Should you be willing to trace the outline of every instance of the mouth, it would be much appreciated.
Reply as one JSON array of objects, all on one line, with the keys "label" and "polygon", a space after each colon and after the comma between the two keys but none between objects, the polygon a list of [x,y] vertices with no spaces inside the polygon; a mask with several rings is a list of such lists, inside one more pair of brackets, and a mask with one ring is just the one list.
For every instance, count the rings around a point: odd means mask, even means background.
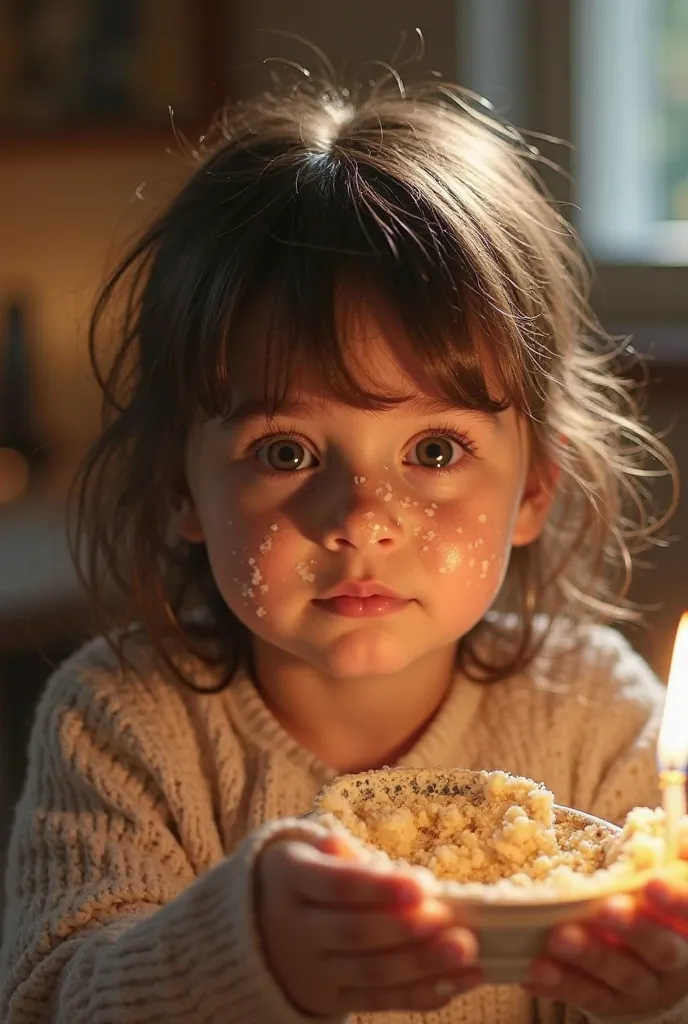
[{"label": "mouth", "polygon": [[320,598],[313,601],[314,605],[323,611],[340,616],[361,618],[368,617],[381,617],[398,612],[411,605],[411,600],[400,595],[388,587],[376,581],[351,581],[337,586]]}]

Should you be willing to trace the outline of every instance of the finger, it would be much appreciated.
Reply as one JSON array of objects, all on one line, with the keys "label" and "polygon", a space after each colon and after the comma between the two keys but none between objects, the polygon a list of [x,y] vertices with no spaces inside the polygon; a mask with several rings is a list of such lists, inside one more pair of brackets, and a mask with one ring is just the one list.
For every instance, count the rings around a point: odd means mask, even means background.
[{"label": "finger", "polygon": [[645,888],[644,895],[649,908],[653,911],[659,919],[669,923],[684,935],[688,936],[688,886],[673,884],[667,879],[658,878],[649,883]]},{"label": "finger", "polygon": [[468,992],[482,983],[482,977],[479,971],[468,971],[461,978],[447,979],[441,978],[418,985],[406,985],[390,988],[344,988],[339,990],[335,1014],[342,1014],[372,1012],[427,1012],[440,1009],[457,996]]},{"label": "finger", "polygon": [[351,844],[347,841],[345,837],[336,833],[332,832],[318,840],[316,847],[323,853],[331,856],[340,857],[352,860],[358,860],[359,856]]},{"label": "finger", "polygon": [[381,908],[376,910],[350,909],[312,905],[302,907],[305,925],[317,946],[328,954],[368,952],[412,944],[422,939],[426,939],[453,923],[453,914],[446,906],[434,900],[427,900],[411,913],[399,913],[391,909]]},{"label": "finger", "polygon": [[582,971],[558,963],[550,959],[542,958],[532,964],[529,982],[523,987],[535,997],[570,1004],[590,1014],[616,1016],[620,1016],[623,1010],[620,993]]},{"label": "finger", "polygon": [[592,931],[579,925],[567,925],[553,932],[546,947],[548,955],[567,967],[585,974],[598,983],[625,997],[629,995],[640,995],[658,990],[661,979],[659,973],[653,969],[631,949],[624,945],[607,943]]},{"label": "finger", "polygon": [[637,958],[657,975],[682,971],[688,964],[688,942],[669,927],[640,912],[630,920],[623,914],[616,915],[612,907],[601,915],[600,920]]},{"label": "finger", "polygon": [[442,978],[454,976],[476,966],[478,955],[478,943],[474,936],[465,929],[456,928],[443,931],[440,936],[411,945],[372,953],[335,954],[327,957],[326,970],[331,983],[336,988],[392,988],[404,985],[418,985]]},{"label": "finger", "polygon": [[419,881],[408,875],[372,868],[355,861],[327,855],[304,843],[295,842],[289,844],[286,862],[286,881],[296,896],[304,902],[318,904],[354,906],[375,906],[395,904],[419,904],[425,896],[423,887]]}]

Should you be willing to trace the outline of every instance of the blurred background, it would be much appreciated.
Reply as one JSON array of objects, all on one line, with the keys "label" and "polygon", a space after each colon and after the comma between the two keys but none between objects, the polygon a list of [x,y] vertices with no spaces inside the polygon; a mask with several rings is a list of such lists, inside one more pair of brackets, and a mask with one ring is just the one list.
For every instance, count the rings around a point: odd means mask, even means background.
[{"label": "blurred background", "polygon": [[[337,4],[313,0],[0,0],[0,856],[11,809],[23,777],[25,747],[34,704],[52,666],[88,636],[89,617],[68,558],[64,534],[64,495],[77,464],[98,426],[98,396],[89,374],[85,345],[87,318],[96,287],[123,247],[181,183],[191,168],[174,132],[195,140],[224,97],[236,98],[269,85],[269,56],[313,63],[307,47],[273,29],[304,37],[322,48],[337,67],[356,69],[374,59],[401,61],[415,52],[416,27],[425,39],[425,67],[476,90],[517,126],[571,142],[571,147],[538,142],[544,154],[564,167],[565,175],[546,174],[548,184],[584,236],[595,265],[594,309],[611,332],[629,332],[637,349],[648,357],[651,377],[649,415],[655,428],[670,431],[669,440],[688,478],[688,0],[351,0]],[[679,614],[688,603],[687,513],[683,504],[675,518],[671,548],[659,550],[637,576],[632,596],[649,608],[643,627],[630,630],[631,639],[662,675],[666,673]]]}]

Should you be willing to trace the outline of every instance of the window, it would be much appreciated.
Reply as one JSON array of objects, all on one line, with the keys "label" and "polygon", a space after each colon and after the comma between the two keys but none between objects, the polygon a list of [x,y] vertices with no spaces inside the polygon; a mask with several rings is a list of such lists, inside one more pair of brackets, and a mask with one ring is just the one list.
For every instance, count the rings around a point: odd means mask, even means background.
[{"label": "window", "polygon": [[688,0],[577,0],[573,3],[574,139],[577,145],[574,173],[579,185],[581,232],[594,256],[607,260],[688,264]]},{"label": "window", "polygon": [[546,156],[558,162],[572,177],[545,175],[547,183],[577,226],[596,265],[595,307],[612,328],[688,321],[688,0],[458,0],[458,79],[485,97],[518,126],[571,142],[571,148],[542,144]]}]

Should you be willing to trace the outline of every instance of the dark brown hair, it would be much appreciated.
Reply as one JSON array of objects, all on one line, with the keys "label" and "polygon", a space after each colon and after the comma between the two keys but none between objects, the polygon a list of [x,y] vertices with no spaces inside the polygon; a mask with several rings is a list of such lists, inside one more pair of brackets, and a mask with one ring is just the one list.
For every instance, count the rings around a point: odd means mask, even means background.
[{"label": "dark brown hair", "polygon": [[[376,292],[400,315],[438,393],[472,410],[511,404],[528,423],[534,461],[560,466],[555,507],[541,539],[513,552],[499,607],[516,614],[516,642],[494,659],[486,659],[477,641],[485,622],[460,641],[457,656],[467,674],[500,679],[529,664],[548,631],[535,627],[539,612],[550,622],[563,614],[573,623],[634,615],[626,601],[632,557],[667,518],[649,514],[643,480],[659,471],[676,474],[670,453],[640,423],[632,384],[611,373],[620,346],[604,335],[586,306],[586,269],[570,227],[544,194],[536,173],[536,154],[511,127],[490,116],[458,88],[433,82],[404,89],[398,82],[355,93],[306,76],[301,83],[224,110],[194,155],[198,165],[189,181],[123,260],[103,287],[93,314],[89,337],[91,359],[104,396],[104,425],[77,478],[75,550],[93,605],[104,613],[112,643],[121,651],[124,633],[116,631],[109,587],[117,588],[127,615],[137,619],[161,660],[180,675],[179,662],[170,655],[170,640],[197,655],[213,637],[228,681],[238,666],[250,669],[250,634],[225,606],[215,586],[204,547],[181,543],[170,528],[170,514],[181,486],[186,435],[195,417],[225,414],[230,395],[234,324],[259,291],[275,303],[265,368],[266,411],[273,411],[289,389],[289,367],[303,354],[326,375],[335,394],[359,406],[382,407],[394,397],[370,393],[347,371],[346,340],[337,329],[334,297],[344,277]],[[489,394],[483,372],[485,350],[501,384],[499,401]],[[116,321],[119,341],[113,355],[100,343]],[[208,613],[203,628],[185,614],[198,605]]]}]

